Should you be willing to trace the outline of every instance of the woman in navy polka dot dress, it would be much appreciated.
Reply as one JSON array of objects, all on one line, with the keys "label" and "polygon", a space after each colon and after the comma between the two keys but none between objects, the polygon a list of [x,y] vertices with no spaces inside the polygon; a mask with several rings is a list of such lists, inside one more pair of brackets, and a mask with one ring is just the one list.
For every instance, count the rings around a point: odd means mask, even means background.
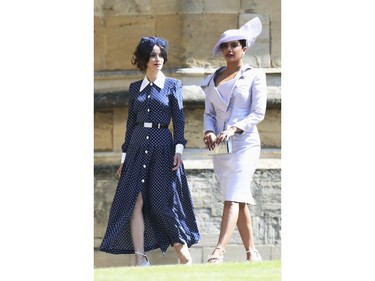
[{"label": "woman in navy polka dot dress", "polygon": [[[131,62],[146,74],[144,79],[131,83],[129,88],[128,117],[124,144],[122,146],[122,155],[121,164],[117,172],[120,177],[110,212],[107,229],[100,247],[101,251],[113,254],[135,254],[135,266],[147,266],[151,264],[144,252],[160,248],[164,254],[169,246],[174,246],[180,264],[192,264],[192,259],[188,248],[199,241],[200,237],[194,212],[193,204],[182,160],[183,149],[187,142],[184,137],[184,118],[182,88],[181,81],[166,76],[160,71],[167,60],[167,42],[163,39],[155,37],[143,37],[139,43]],[[172,119],[173,133],[167,127]]]}]

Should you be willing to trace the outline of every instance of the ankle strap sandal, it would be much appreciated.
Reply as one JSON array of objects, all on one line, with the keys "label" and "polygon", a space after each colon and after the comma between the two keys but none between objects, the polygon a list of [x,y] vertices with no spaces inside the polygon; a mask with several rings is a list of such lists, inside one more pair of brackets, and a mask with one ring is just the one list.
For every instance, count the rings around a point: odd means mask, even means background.
[{"label": "ankle strap sandal", "polygon": [[252,249],[254,250],[250,250],[246,251],[246,253],[250,253],[250,258],[246,261],[255,262],[261,262],[262,260],[262,258],[258,250],[256,249]]},{"label": "ankle strap sandal", "polygon": [[140,266],[150,266],[151,265],[147,257],[144,253],[136,252],[135,253],[136,255],[140,255],[144,257],[146,259],[146,263]]},{"label": "ankle strap sandal", "polygon": [[222,253],[222,255],[209,255],[208,258],[207,262],[210,263],[223,263],[224,256],[225,250],[222,248],[218,246],[216,246],[214,250],[214,251],[216,250],[220,250]]}]

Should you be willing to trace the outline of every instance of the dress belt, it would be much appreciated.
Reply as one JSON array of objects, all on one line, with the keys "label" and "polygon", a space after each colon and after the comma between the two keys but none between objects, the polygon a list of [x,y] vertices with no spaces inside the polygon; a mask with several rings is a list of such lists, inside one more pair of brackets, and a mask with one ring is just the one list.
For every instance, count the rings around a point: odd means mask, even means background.
[{"label": "dress belt", "polygon": [[138,122],[137,125],[141,127],[150,128],[159,128],[157,129],[164,128],[168,128],[168,124],[153,123],[149,122]]}]

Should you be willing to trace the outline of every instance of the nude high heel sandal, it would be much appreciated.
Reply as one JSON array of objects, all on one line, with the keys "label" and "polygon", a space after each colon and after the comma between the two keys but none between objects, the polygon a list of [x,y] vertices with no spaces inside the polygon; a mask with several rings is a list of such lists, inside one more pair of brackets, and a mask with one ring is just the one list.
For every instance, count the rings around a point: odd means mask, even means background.
[{"label": "nude high heel sandal", "polygon": [[246,261],[253,262],[261,262],[262,260],[262,258],[259,252],[257,251],[259,250],[254,249],[253,250],[249,250],[245,252],[248,253],[250,253],[250,259],[249,259]]},{"label": "nude high heel sandal", "polygon": [[140,255],[144,257],[146,261],[147,262],[142,265],[138,265],[140,266],[144,266],[142,267],[149,266],[151,265],[147,257],[144,253],[136,252],[135,253],[136,255]]},{"label": "nude high heel sandal", "polygon": [[224,256],[225,250],[222,248],[218,246],[216,246],[215,249],[217,249],[221,251],[222,253],[222,255],[209,255],[208,258],[207,262],[210,263],[214,263],[216,264],[223,263]]}]

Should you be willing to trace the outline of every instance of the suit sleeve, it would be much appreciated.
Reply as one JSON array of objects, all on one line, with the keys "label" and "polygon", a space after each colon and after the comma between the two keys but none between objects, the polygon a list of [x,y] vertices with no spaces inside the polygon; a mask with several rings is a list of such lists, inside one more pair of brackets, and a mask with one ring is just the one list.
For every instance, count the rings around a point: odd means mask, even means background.
[{"label": "suit sleeve", "polygon": [[266,76],[263,71],[258,70],[257,74],[255,76],[254,81],[251,86],[249,90],[249,94],[251,95],[251,105],[250,114],[245,118],[233,125],[245,131],[248,131],[252,129],[259,123],[264,119],[266,110],[267,100],[267,91]]},{"label": "suit sleeve", "polygon": [[170,100],[171,112],[173,127],[174,145],[179,144],[183,144],[184,148],[187,143],[187,141],[184,137],[184,131],[185,121],[183,105],[183,97],[182,84],[180,80],[176,80],[176,81],[172,90],[172,94]]},{"label": "suit sleeve", "polygon": [[209,88],[209,84],[214,75],[212,74],[207,77],[207,78],[202,86],[202,88],[205,93],[205,108],[203,116],[203,133],[207,131],[211,131],[215,132],[216,122],[216,112],[214,107],[209,98],[207,91],[208,86]]},{"label": "suit sleeve", "polygon": [[208,100],[207,96],[206,95],[205,102],[205,107],[203,119],[204,123],[203,130],[203,132],[210,131],[211,131],[215,132],[216,122],[216,115],[214,107],[212,103]]}]

